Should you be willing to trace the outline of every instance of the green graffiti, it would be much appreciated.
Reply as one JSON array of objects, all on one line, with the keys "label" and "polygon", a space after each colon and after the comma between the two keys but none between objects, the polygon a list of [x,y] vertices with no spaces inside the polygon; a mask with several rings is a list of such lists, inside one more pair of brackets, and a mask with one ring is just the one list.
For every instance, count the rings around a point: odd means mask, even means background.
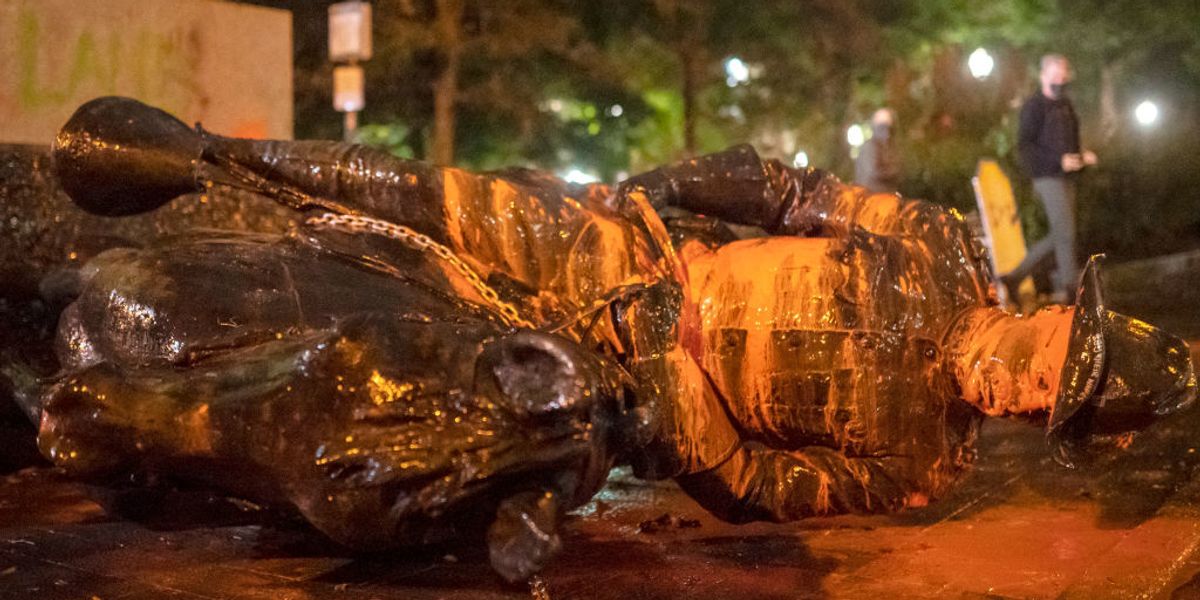
[{"label": "green graffiti", "polygon": [[93,34],[89,31],[83,31],[76,41],[68,79],[66,95],[71,96],[79,89],[80,85],[95,77],[98,70],[95,44]]},{"label": "green graffiti", "polygon": [[61,93],[53,93],[41,88],[38,77],[38,54],[40,27],[37,16],[28,10],[22,10],[18,19],[18,99],[24,108],[35,108],[48,104],[62,103],[65,99]]},{"label": "green graffiti", "polygon": [[101,70],[99,75],[102,87],[106,94],[114,94],[118,93],[118,78],[120,70],[122,45],[120,39],[116,36],[110,36],[108,40],[108,59],[106,62],[106,67]]},{"label": "green graffiti", "polygon": [[27,110],[58,106],[80,100],[79,94],[127,94],[168,109],[184,110],[188,105],[195,75],[191,66],[199,62],[188,53],[198,54],[201,49],[178,42],[184,31],[165,33],[143,28],[121,34],[112,31],[85,29],[69,40],[60,40],[70,51],[69,67],[65,77],[48,77],[46,72],[40,69],[44,41],[41,25],[35,12],[27,9],[20,12],[17,25],[17,95],[20,105]]},{"label": "green graffiti", "polygon": [[149,50],[152,57],[153,72],[161,73],[162,77],[158,78],[156,88],[152,90],[151,97],[156,98],[161,105],[169,107],[168,110],[174,110],[172,98],[172,88],[176,84],[172,64],[177,52],[175,41],[167,37],[159,37]]}]

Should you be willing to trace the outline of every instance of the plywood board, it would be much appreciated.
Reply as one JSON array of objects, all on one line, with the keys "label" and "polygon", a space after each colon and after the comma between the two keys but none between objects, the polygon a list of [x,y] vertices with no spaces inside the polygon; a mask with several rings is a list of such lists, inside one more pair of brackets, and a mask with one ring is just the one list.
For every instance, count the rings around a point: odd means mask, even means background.
[{"label": "plywood board", "polygon": [[100,95],[125,95],[162,108],[190,123],[199,121],[210,130],[241,137],[291,138],[293,121],[291,12],[208,0],[0,0],[0,143],[50,144],[57,130],[80,104]]}]

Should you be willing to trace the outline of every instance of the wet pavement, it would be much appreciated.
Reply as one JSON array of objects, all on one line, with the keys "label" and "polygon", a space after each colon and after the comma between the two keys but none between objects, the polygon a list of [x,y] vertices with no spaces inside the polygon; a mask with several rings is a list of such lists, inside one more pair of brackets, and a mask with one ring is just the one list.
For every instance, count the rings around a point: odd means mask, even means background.
[{"label": "wet pavement", "polygon": [[[1040,429],[1011,420],[985,423],[976,465],[950,496],[927,507],[893,515],[820,518],[787,525],[760,523],[737,526],[716,521],[671,483],[645,483],[617,471],[603,491],[568,524],[562,554],[541,577],[549,598],[646,599],[669,598],[1200,598],[1200,478],[1192,476],[1200,462],[1194,432],[1200,432],[1200,406],[1145,434],[1114,461],[1070,471],[1052,462]],[[65,479],[49,468],[27,468],[0,479],[0,599],[338,599],[529,598],[530,586],[506,587],[490,570],[482,546],[365,557],[344,556],[301,526],[285,522],[264,523],[261,514],[201,494],[175,494],[151,503],[112,498]],[[133,518],[113,516],[98,504],[160,508]]]},{"label": "wet pavement", "polygon": [[[717,522],[670,483],[648,484],[617,472],[604,490],[569,525],[563,554],[542,577],[551,598],[979,598],[1200,598],[1200,483],[1165,474],[1161,467],[1128,469],[1119,481],[1061,468],[1048,459],[1040,431],[1018,423],[996,421],[985,428],[979,464],[950,497],[929,507],[891,516],[821,518],[789,525],[759,523],[739,526]],[[436,549],[422,555],[340,556],[298,526],[254,524],[228,504],[183,494],[166,499],[164,513],[133,520],[109,516],[78,484],[68,482],[49,469],[30,468],[8,476],[0,487],[0,598],[127,599],[144,598],[271,599],[529,598],[529,589],[501,585],[479,550]]]}]

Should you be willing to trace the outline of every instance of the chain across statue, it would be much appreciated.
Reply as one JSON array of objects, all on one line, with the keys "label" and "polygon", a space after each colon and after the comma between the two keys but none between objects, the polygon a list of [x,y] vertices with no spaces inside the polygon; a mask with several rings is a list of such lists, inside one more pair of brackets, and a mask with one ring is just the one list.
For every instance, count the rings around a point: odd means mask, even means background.
[{"label": "chain across statue", "polygon": [[[512,581],[536,573],[559,548],[558,526],[564,512],[589,500],[613,464],[631,464],[639,478],[672,478],[699,503],[723,519],[788,521],[821,514],[888,511],[936,500],[970,464],[979,423],[986,416],[1022,415],[1044,423],[1057,457],[1065,463],[1112,434],[1135,430],[1192,402],[1196,385],[1186,345],[1176,337],[1103,308],[1094,260],[1085,271],[1077,303],[1016,317],[997,308],[986,256],[957,214],[929,204],[865,192],[816,169],[794,170],[742,146],[633,177],[618,186],[572,186],[532,170],[477,174],[400,159],[363,147],[323,142],[251,141],[215,136],[130,99],[102,98],[82,106],[60,132],[55,148],[55,173],[79,207],[114,217],[148,211],[196,189],[242,187],[293,208],[307,219],[286,236],[207,232],[102,254],[81,270],[77,297],[59,319],[58,353],[65,372],[26,403],[44,454],[73,474],[106,482],[141,480],[198,482],[262,502],[293,507],[319,530],[346,546],[369,549],[432,542],[485,530],[495,570]],[[728,234],[724,222],[760,227],[767,236],[739,240]],[[699,216],[665,224],[660,214],[680,210]]]}]

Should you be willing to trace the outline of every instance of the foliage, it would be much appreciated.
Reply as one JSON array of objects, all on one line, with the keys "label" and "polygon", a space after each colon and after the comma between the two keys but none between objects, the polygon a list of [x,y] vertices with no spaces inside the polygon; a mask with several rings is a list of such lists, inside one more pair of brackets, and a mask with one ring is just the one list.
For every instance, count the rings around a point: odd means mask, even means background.
[{"label": "foliage", "polygon": [[414,158],[415,154],[409,141],[411,133],[409,128],[400,123],[392,123],[388,124],[369,124],[358,128],[355,143],[369,145],[386,151],[400,158]]},{"label": "foliage", "polygon": [[[1200,139],[1191,134],[1200,119],[1200,4],[1192,0],[1164,0],[1152,3],[1130,0],[755,0],[623,0],[615,2],[580,0],[375,0],[376,56],[366,65],[368,98],[360,140],[428,158],[435,132],[435,97],[448,67],[447,37],[435,25],[440,5],[458,2],[465,8],[457,28],[461,54],[453,105],[455,162],[468,167],[532,166],[560,172],[575,167],[607,179],[748,140],[764,155],[786,160],[803,150],[813,164],[847,177],[852,169],[845,128],[866,121],[877,106],[888,105],[899,115],[896,136],[906,167],[901,192],[965,210],[975,207],[970,178],[980,157],[997,157],[1013,177],[1027,233],[1032,240],[1044,230],[1043,216],[1015,159],[1015,120],[1020,101],[1034,91],[1038,56],[1055,50],[1071,57],[1077,74],[1073,97],[1084,127],[1084,142],[1101,156],[1101,165],[1081,178],[1080,232],[1084,250],[1106,249],[1117,259],[1193,246],[1200,237],[1200,212],[1189,197],[1200,182]],[[306,137],[339,137],[338,116],[328,109],[329,67],[324,60],[324,11],[330,0],[258,0],[296,10],[297,133]],[[1165,126],[1143,131],[1130,124],[1130,110],[1144,95],[1161,101]],[[985,80],[974,80],[965,69],[966,55],[976,47],[987,47],[996,59],[996,71]],[[745,81],[726,82],[725,60],[737,56],[749,69]]]}]

